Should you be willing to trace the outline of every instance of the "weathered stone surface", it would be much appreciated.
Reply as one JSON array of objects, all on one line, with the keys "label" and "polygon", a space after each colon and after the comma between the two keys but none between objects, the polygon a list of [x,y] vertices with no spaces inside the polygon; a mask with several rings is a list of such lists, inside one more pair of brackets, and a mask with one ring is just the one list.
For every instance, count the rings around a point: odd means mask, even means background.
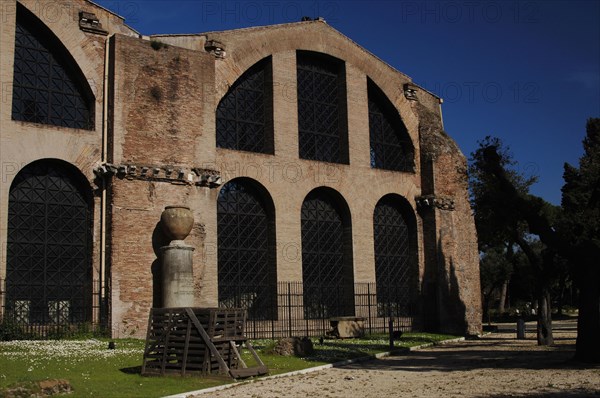
[{"label": "weathered stone surface", "polygon": [[436,319],[429,319],[429,328],[450,333],[475,335],[481,333],[481,307],[478,250],[475,226],[468,195],[467,161],[459,148],[443,129],[440,117],[416,101],[412,106],[420,117],[419,134],[420,132],[422,171],[422,198],[430,198],[433,206],[429,208],[422,208],[420,212],[425,224],[424,230],[425,272],[423,283],[423,310],[425,319],[433,314]]},{"label": "weathered stone surface", "polygon": [[305,337],[301,338],[297,337],[292,337],[290,338],[286,338],[279,340],[273,350],[274,353],[284,356],[290,356],[305,357],[311,355],[314,351],[313,343],[309,338]]}]

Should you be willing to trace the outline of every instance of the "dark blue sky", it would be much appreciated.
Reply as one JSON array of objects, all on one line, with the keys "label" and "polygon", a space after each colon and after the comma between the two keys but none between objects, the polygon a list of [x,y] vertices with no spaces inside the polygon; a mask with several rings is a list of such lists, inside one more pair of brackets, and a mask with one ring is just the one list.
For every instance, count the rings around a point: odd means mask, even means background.
[{"label": "dark blue sky", "polygon": [[323,16],[329,24],[397,69],[413,78],[415,82],[442,97],[445,128],[467,156],[477,147],[477,141],[488,135],[500,136],[509,146],[522,171],[539,175],[539,181],[531,191],[556,205],[560,203],[563,162],[576,164],[582,153],[581,141],[584,136],[587,117],[600,117],[600,0],[567,1],[491,0],[423,1],[415,0],[361,1],[357,0],[329,1],[266,0],[248,1],[154,0],[95,0],[100,4],[125,17],[128,24],[143,34],[174,33],[195,33],[299,21],[302,16]]}]

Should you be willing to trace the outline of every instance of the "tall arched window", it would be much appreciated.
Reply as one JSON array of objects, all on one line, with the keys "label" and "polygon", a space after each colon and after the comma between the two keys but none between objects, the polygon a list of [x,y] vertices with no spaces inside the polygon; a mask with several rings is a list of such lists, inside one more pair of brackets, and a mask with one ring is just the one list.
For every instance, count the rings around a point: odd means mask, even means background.
[{"label": "tall arched window", "polygon": [[248,310],[248,317],[255,319],[276,319],[276,274],[275,251],[275,223],[273,202],[265,189],[257,183],[249,179],[239,178],[226,183],[220,190],[217,206],[218,260],[218,291],[219,306],[231,308],[244,308]]},{"label": "tall arched window", "polygon": [[63,325],[90,321],[92,317],[92,269],[91,258],[92,196],[89,184],[83,175],[74,167],[61,161],[41,160],[30,164],[20,171],[11,185],[9,196],[6,289],[7,308],[18,323],[53,324]]},{"label": "tall arched window", "polygon": [[410,206],[402,197],[390,194],[383,197],[377,204],[374,211],[374,233],[376,282],[378,307],[381,316],[391,315],[396,316],[409,316],[414,292],[417,274],[416,243],[416,234],[414,220]]},{"label": "tall arched window", "polygon": [[414,150],[410,137],[404,124],[397,110],[379,87],[370,79],[368,79],[368,98],[370,141],[371,167],[376,168],[399,171],[413,171],[414,167]]},{"label": "tall arched window", "polygon": [[297,84],[298,106],[299,148],[299,156],[305,159],[348,164],[348,135],[345,67],[344,62],[338,59],[324,54],[306,51],[297,51]]},{"label": "tall arched window", "polygon": [[272,68],[271,57],[267,57],[254,65],[241,76],[228,91],[218,105],[216,116],[216,137],[218,147],[246,151],[274,154],[273,141]]},{"label": "tall arched window", "polygon": [[94,129],[94,97],[84,76],[71,55],[60,41],[42,22],[23,6],[17,3],[17,17],[16,24],[12,115],[12,119],[22,121],[83,129]]},{"label": "tall arched window", "polygon": [[316,318],[321,319],[333,316],[354,315],[354,296],[352,250],[351,224],[349,210],[341,195],[332,189],[324,188],[317,188],[307,195],[302,205],[301,214],[303,287],[305,317],[309,319]]}]

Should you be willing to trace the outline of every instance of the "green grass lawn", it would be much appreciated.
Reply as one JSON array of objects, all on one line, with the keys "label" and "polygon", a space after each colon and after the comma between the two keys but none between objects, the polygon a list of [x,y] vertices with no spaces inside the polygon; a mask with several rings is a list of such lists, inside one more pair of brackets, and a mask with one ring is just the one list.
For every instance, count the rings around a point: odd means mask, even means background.
[{"label": "green grass lawn", "polygon": [[[230,378],[224,376],[202,377],[181,377],[177,376],[157,377],[142,377],[140,373],[144,344],[143,340],[128,339],[116,340],[116,349],[108,350],[108,340],[100,339],[82,340],[18,341],[0,342],[0,397],[5,397],[7,390],[19,386],[27,386],[39,381],[51,379],[67,379],[74,391],[68,397],[159,397],[233,382]],[[261,358],[269,368],[270,374],[278,374],[353,358],[361,357],[387,351],[390,347],[387,338],[382,335],[359,339],[327,340],[321,345],[313,338],[315,353],[308,358],[285,357],[270,353],[275,342],[269,340],[254,340],[253,344]],[[407,333],[396,343],[395,348],[408,347],[447,339],[453,336],[418,333]]]}]

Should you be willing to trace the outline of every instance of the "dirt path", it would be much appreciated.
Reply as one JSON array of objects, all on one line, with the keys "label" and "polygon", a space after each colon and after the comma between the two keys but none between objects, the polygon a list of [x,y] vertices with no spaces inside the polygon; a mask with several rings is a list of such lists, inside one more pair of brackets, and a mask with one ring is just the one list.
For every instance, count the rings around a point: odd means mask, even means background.
[{"label": "dirt path", "polygon": [[255,382],[197,397],[250,397],[254,398],[295,397],[441,397],[539,397],[552,398],[575,397],[600,397],[600,366],[588,367],[569,361],[573,355],[576,332],[576,321],[554,322],[555,347],[540,347],[536,346],[534,326],[527,324],[527,340],[516,340],[514,331],[509,327],[479,339],[445,345],[392,357],[323,370],[308,374]]}]

